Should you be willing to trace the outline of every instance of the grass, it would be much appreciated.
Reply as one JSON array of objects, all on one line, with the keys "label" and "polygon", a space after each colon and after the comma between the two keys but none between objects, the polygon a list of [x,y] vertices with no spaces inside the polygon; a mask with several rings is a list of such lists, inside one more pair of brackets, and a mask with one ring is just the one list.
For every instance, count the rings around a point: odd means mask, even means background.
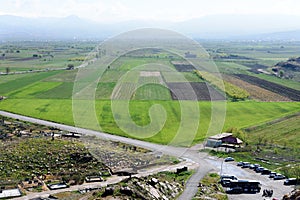
[{"label": "grass", "polygon": [[[226,119],[223,129],[224,131],[231,127],[244,128],[267,122],[299,111],[300,102],[259,102],[250,101],[246,102],[227,102],[227,108]],[[31,99],[7,99],[0,102],[0,109],[24,115],[62,123],[70,125],[74,125],[72,110],[72,101],[67,99],[35,99],[33,104]],[[178,101],[130,101],[130,114],[135,123],[139,125],[146,125],[150,123],[149,110],[152,105],[159,104],[163,106],[167,114],[167,119],[162,130],[153,136],[148,138],[142,138],[143,140],[163,144],[168,144],[177,134],[178,128],[181,121],[182,114],[180,110],[180,105]],[[207,135],[208,126],[211,121],[211,102],[199,102],[200,112],[200,120],[198,129],[195,137],[191,131],[195,124],[193,112],[195,112],[195,102],[184,101],[188,111],[186,114],[186,121],[182,124],[183,128],[181,134],[179,134],[177,142],[181,141],[183,145],[189,145],[184,143],[193,138],[193,144],[202,141]],[[96,101],[95,107],[101,130],[110,133],[130,137],[139,137],[139,135],[134,136],[126,134],[117,125],[111,111],[111,101],[106,100]],[[95,124],[88,123],[90,121],[87,117],[87,122],[82,125],[86,128],[97,129]],[[83,107],[78,109],[83,117],[88,114],[86,109]],[[160,112],[156,115],[161,119]],[[121,112],[118,117],[123,117]],[[217,106],[222,102],[216,102]],[[210,134],[216,134],[214,131]],[[219,123],[217,121],[212,123]]]},{"label": "grass", "polygon": [[195,72],[199,75],[198,76],[206,80],[216,87],[220,90],[224,92],[230,97],[234,99],[245,99],[249,97],[250,95],[247,91],[239,87],[221,79],[208,72],[202,71],[197,71]]},{"label": "grass", "polygon": [[59,82],[37,82],[35,83],[30,85],[14,91],[10,93],[8,93],[9,98],[35,98],[35,94],[36,95],[40,93],[46,92],[62,84]]},{"label": "grass", "polygon": [[218,174],[214,173],[209,173],[200,181],[201,187],[199,187],[199,189],[193,200],[209,198],[220,200],[227,200],[228,198],[223,188],[219,183],[220,177]]},{"label": "grass", "polygon": [[[14,80],[11,80],[7,82],[0,84],[0,95],[2,95],[4,96],[13,91],[16,90],[23,88],[38,81],[42,80],[48,77],[52,76],[56,74],[61,73],[61,71],[54,71],[50,72],[43,72],[39,73],[31,74],[31,76],[27,76],[18,78]],[[13,76],[15,75],[10,75]]]},{"label": "grass", "polygon": [[116,84],[115,82],[101,82],[97,84],[99,85],[98,86],[95,94],[95,98],[98,99],[110,99],[111,97],[111,95]]},{"label": "grass", "polygon": [[146,84],[137,89],[137,90],[134,97],[135,100],[172,100],[169,89],[161,85],[155,84]]},{"label": "grass", "polygon": [[247,70],[249,69],[249,68],[243,65],[231,62],[224,62],[216,61],[215,63],[220,71],[220,72],[225,73],[232,74],[239,73],[243,73]]},{"label": "grass", "polygon": [[262,142],[270,143],[278,145],[288,147],[286,146],[293,147],[300,147],[299,133],[300,129],[300,114],[295,116],[282,119],[273,123],[268,124],[264,124],[255,128],[254,128],[247,132],[248,137],[247,137],[249,142],[253,143],[257,143],[259,139],[260,140],[264,141]]},{"label": "grass", "polygon": [[[72,98],[73,83],[71,82],[49,82],[55,85],[57,86],[44,91],[40,91],[40,92],[35,94],[34,97],[38,99],[68,99]],[[40,84],[44,83],[45,82],[40,82]]]}]

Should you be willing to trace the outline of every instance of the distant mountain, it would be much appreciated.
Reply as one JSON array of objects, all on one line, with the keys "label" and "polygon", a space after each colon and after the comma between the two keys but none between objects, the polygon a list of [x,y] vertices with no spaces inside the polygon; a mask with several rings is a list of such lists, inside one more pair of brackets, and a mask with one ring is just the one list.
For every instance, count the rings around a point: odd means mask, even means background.
[{"label": "distant mountain", "polygon": [[292,40],[300,40],[300,17],[284,15],[218,15],[208,16],[197,19],[189,20],[182,22],[173,23],[169,22],[133,20],[114,23],[100,23],[82,19],[76,16],[70,16],[63,18],[28,18],[6,15],[0,16],[0,41],[5,40],[36,40],[75,39],[103,39],[130,30],[140,28],[163,28],[170,29],[195,38],[206,39],[264,39],[271,40],[275,39]]}]

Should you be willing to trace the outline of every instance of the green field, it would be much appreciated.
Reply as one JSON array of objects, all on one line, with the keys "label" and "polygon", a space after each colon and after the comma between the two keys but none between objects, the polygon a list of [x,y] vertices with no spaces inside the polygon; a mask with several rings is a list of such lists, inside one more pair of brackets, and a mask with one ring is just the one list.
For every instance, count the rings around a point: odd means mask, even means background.
[{"label": "green field", "polygon": [[[283,103],[257,102],[250,101],[246,102],[227,102],[227,109],[226,118],[223,130],[233,127],[240,128],[244,128],[256,125],[300,111],[300,103],[290,102]],[[72,101],[67,99],[35,99],[33,104],[31,99],[7,99],[4,101],[0,102],[0,109],[24,115],[62,123],[70,125],[74,125],[72,111]],[[181,119],[180,106],[177,101],[131,101],[130,108],[131,117],[138,125],[145,125],[149,123],[150,119],[148,113],[148,109],[154,104],[159,104],[163,106],[167,113],[168,117],[163,129],[157,134],[150,138],[146,138],[145,140],[163,144],[167,144],[177,133],[179,125]],[[119,129],[113,117],[111,109],[111,101],[105,100],[101,101],[96,101],[96,110],[98,118],[102,131],[120,135],[127,136],[123,131]],[[208,126],[211,116],[211,102],[199,102],[200,112],[200,116],[201,116],[197,133],[194,140],[194,143],[202,141],[206,137]],[[89,125],[84,127],[95,129],[98,127],[91,125]],[[193,103],[186,101],[187,106],[188,105]],[[183,140],[184,140],[186,136],[182,134]],[[84,110],[81,111],[84,115]],[[188,135],[191,133],[185,133]]]},{"label": "green field", "polygon": [[[170,91],[165,87],[166,83],[179,82],[200,82],[205,81],[197,76],[195,72],[176,72],[167,53],[161,51],[152,56],[148,51],[136,52],[141,56],[125,55],[114,61],[110,66],[99,66],[95,62],[90,66],[98,68],[103,74],[96,87],[91,90],[95,92],[95,108],[98,121],[102,131],[123,136],[140,138],[142,135],[127,135],[124,129],[119,128],[116,119],[129,126],[135,123],[140,127],[153,123],[159,129],[158,133],[150,137],[143,138],[143,140],[164,144],[169,143],[177,134],[181,121],[181,133],[178,138],[183,142],[192,139],[196,143],[204,140],[207,135],[209,123],[213,126],[223,122],[211,121],[211,102],[176,101],[171,99]],[[0,102],[0,109],[29,116],[62,123],[74,126],[72,103],[73,86],[78,70],[61,70],[36,73],[0,75],[0,96],[8,97]],[[262,102],[245,100],[236,102],[227,102],[226,115],[223,131],[233,127],[239,129],[257,125],[300,111],[300,102]],[[265,46],[257,44],[251,44],[233,43],[220,49],[216,44],[210,43],[208,48],[215,49],[212,54],[236,54],[243,57],[248,63],[252,60],[256,62],[273,58],[278,60],[282,57],[288,57],[289,53],[285,54],[282,48],[276,50],[281,52],[279,57],[275,57],[275,53],[268,57],[268,50],[279,44],[265,44]],[[91,49],[91,43],[71,47],[71,44],[65,44],[61,47],[47,47],[47,49],[63,49],[54,51],[61,53],[65,63],[73,62]],[[238,59],[232,60],[220,59],[215,63],[220,66],[220,71],[228,73],[248,73],[249,67],[237,63]],[[112,99],[121,101],[130,100],[129,106],[130,120],[125,114],[119,113],[112,114]],[[264,75],[258,75],[259,77],[298,89],[299,85],[297,82]],[[196,110],[195,104],[200,106],[200,121],[195,137],[191,130],[199,124],[193,122]],[[149,108],[157,103],[164,108],[165,112],[161,110],[150,119]],[[80,123],[82,127],[94,129],[99,128],[88,118]],[[97,76],[96,72],[90,76],[84,76],[80,81],[84,87]],[[285,47],[292,55],[296,55],[298,45],[294,46],[290,45]],[[18,58],[22,59],[34,52],[28,47],[28,52],[22,50]],[[89,115],[89,111],[83,106],[78,109],[82,116]],[[154,121],[162,119],[166,116],[166,120],[162,127]],[[213,102],[218,111],[225,102]],[[180,103],[189,113],[181,113]],[[81,100],[82,106],[91,101]],[[5,64],[8,60],[0,60],[1,64]],[[211,130],[209,134],[218,134]],[[60,63],[54,60],[52,64]],[[170,68],[161,68],[166,65]],[[230,86],[227,90],[234,87]],[[182,122],[183,117],[186,121]]]},{"label": "green field", "polygon": [[137,89],[137,90],[134,97],[135,100],[171,100],[171,98],[170,91],[165,87],[161,85],[155,84],[146,84]]},{"label": "green field", "polygon": [[292,117],[290,117],[281,119],[272,123],[262,125],[254,128],[248,131],[247,132],[248,137],[248,141],[252,143],[258,143],[257,138],[258,138],[264,142],[269,143],[276,144],[281,146],[298,147],[300,146],[299,134],[300,126],[300,114],[297,115]]}]

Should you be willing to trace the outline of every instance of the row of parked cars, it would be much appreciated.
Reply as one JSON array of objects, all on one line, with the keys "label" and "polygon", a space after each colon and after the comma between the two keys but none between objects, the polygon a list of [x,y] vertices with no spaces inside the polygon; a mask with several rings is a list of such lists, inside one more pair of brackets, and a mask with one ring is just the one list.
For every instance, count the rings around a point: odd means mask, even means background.
[{"label": "row of parked cars", "polygon": [[247,168],[252,169],[257,173],[261,173],[263,175],[267,175],[270,177],[268,178],[273,178],[273,180],[280,180],[287,179],[284,181],[284,185],[295,185],[297,184],[297,180],[296,178],[292,178],[286,179],[287,178],[283,175],[279,173],[274,172],[268,169],[263,167],[258,164],[252,164],[248,162],[243,162],[241,161],[237,163],[237,166],[240,166],[242,168]]}]

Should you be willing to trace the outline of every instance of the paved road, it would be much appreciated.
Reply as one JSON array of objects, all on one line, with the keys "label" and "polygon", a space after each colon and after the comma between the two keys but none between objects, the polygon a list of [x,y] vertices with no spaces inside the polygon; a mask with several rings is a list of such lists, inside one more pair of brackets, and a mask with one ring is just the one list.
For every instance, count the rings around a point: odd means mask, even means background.
[{"label": "paved road", "polygon": [[203,159],[207,157],[207,153],[199,153],[198,148],[190,148],[176,147],[156,144],[138,140],[119,136],[107,134],[102,132],[95,131],[56,123],[34,118],[20,115],[7,112],[3,111],[0,111],[0,115],[25,121],[38,124],[56,128],[67,131],[80,133],[86,135],[93,135],[101,138],[133,145],[137,146],[151,150],[155,152],[160,152],[164,154],[173,156],[184,159],[189,160],[197,164],[199,166],[195,169],[196,173],[188,181],[182,194],[179,198],[183,200],[192,199],[198,190],[198,184],[201,179],[207,174],[207,172],[211,171],[215,168]]}]

